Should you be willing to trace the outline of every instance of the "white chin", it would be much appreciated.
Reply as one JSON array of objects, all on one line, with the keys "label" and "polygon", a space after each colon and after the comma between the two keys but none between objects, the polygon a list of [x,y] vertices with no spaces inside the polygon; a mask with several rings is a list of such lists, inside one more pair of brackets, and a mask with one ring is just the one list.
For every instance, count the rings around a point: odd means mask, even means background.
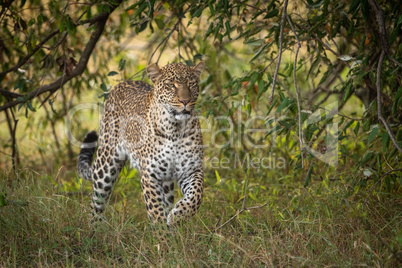
[{"label": "white chin", "polygon": [[175,119],[178,120],[185,120],[190,118],[190,114],[177,114],[176,116],[175,114]]}]

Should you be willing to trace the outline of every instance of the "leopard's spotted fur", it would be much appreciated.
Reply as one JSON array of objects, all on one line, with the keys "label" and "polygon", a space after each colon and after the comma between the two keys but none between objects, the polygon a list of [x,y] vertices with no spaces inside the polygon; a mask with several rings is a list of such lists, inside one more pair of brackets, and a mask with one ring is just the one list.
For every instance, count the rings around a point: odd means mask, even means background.
[{"label": "leopard's spotted fur", "polygon": [[[199,122],[193,109],[199,93],[198,80],[205,63],[201,62],[193,67],[174,63],[161,68],[156,65],[147,66],[147,72],[155,87],[140,81],[130,81],[119,84],[111,92],[105,105],[105,110],[100,123],[100,135],[96,158],[91,166],[92,159],[95,149],[94,145],[97,139],[96,131],[88,133],[83,143],[78,162],[78,171],[81,176],[93,182],[93,192],[91,206],[95,214],[103,212],[115,182],[126,160],[130,161],[132,166],[140,170],[142,188],[148,214],[151,221],[170,225],[195,214],[201,203],[203,190],[203,179],[202,160],[203,156],[202,139]],[[174,205],[174,181],[176,181],[184,197]]]}]

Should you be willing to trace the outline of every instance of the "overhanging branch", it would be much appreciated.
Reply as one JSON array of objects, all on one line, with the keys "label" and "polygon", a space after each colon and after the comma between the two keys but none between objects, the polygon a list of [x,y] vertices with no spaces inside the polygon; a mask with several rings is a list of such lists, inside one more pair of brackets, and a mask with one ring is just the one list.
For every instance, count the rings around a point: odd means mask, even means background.
[{"label": "overhanging branch", "polygon": [[379,121],[381,121],[385,127],[394,145],[398,150],[400,152],[402,152],[402,150],[397,141],[386,121],[382,115],[382,111],[381,92],[381,78],[382,66],[386,52],[385,50],[382,50],[378,64],[377,71],[376,85],[377,91],[377,112]]},{"label": "overhanging branch", "polygon": [[[19,62],[14,66],[0,73],[0,77],[8,73],[16,71],[26,63],[39,49],[53,37],[60,33],[60,29],[57,29],[44,38],[38,45],[36,45],[34,49],[28,54]],[[91,25],[102,19],[108,18],[107,17],[111,14],[107,13],[103,13],[99,15],[90,19],[80,21],[76,23],[76,26],[87,24]]]},{"label": "overhanging branch", "polygon": [[[95,23],[96,27],[85,47],[82,53],[79,61],[77,65],[69,75],[65,73],[61,76],[55,81],[46,85],[42,86],[35,90],[25,95],[23,100],[19,99],[9,102],[0,107],[0,111],[2,111],[15,106],[19,104],[35,98],[36,97],[47,92],[52,93],[56,91],[73,78],[81,75],[84,71],[86,67],[89,60],[91,54],[95,46],[102,34],[109,16],[114,10],[118,5],[115,5],[109,13],[104,13],[98,16],[91,19],[80,22],[79,24],[88,23],[92,24]],[[121,1],[117,1],[120,5]]]}]

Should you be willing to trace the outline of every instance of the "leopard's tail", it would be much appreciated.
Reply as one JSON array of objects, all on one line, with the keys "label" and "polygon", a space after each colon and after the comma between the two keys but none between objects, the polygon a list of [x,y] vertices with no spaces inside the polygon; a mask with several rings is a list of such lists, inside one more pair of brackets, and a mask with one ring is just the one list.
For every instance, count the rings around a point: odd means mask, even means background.
[{"label": "leopard's tail", "polygon": [[87,134],[82,144],[78,160],[77,169],[78,167],[78,174],[82,177],[87,180],[92,180],[92,169],[91,165],[95,151],[96,147],[96,143],[98,139],[98,135],[97,135],[96,131],[92,131],[88,133]]}]

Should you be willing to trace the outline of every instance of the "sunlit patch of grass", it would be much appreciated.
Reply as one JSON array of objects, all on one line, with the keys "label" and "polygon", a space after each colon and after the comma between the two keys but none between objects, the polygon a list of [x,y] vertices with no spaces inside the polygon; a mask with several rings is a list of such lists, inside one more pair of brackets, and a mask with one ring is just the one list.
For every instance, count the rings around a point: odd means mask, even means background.
[{"label": "sunlit patch of grass", "polygon": [[[159,266],[280,266],[365,266],[395,267],[399,264],[395,256],[401,249],[401,201],[398,195],[378,194],[378,199],[364,202],[364,197],[346,194],[345,185],[339,181],[331,183],[331,187],[326,187],[324,182],[313,183],[310,188],[269,186],[258,194],[258,200],[248,199],[247,205],[261,204],[268,201],[267,206],[241,213],[234,220],[217,230],[216,229],[240,209],[242,201],[232,204],[226,199],[230,192],[222,193],[222,189],[213,182],[215,178],[207,177],[204,201],[198,214],[189,221],[169,230],[159,230],[148,223],[137,174],[130,171],[123,173],[104,216],[106,221],[94,225],[90,225],[89,200],[90,183],[73,178],[77,184],[61,181],[58,186],[52,177],[24,170],[10,182],[4,173],[1,178],[0,193],[5,196],[8,203],[0,208],[0,267],[52,266]],[[294,188],[290,193],[282,189]],[[68,188],[62,183],[70,183]]]}]

